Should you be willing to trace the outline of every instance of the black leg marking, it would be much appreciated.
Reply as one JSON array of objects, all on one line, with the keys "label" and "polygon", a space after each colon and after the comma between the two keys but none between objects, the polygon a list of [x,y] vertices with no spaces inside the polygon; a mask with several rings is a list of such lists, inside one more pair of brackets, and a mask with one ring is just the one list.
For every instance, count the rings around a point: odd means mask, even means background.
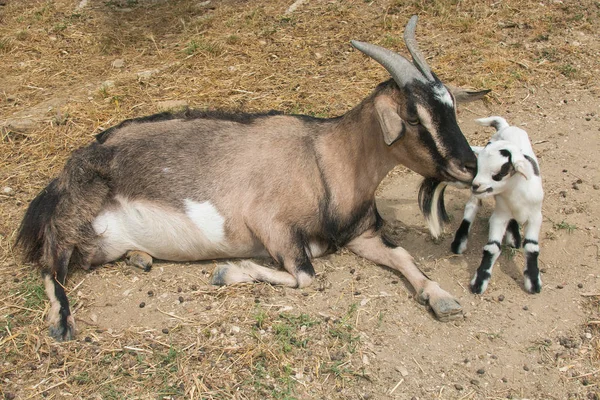
[{"label": "black leg marking", "polygon": [[308,257],[309,256],[303,255],[296,260],[296,270],[298,274],[303,273],[307,274],[311,277],[315,277],[316,274],[312,263]]},{"label": "black leg marking", "polygon": [[541,293],[541,284],[540,273],[538,267],[538,258],[539,252],[526,252],[526,268],[524,272],[525,278],[525,286],[528,292],[533,293]]},{"label": "black leg marking", "polygon": [[467,241],[468,235],[471,223],[464,218],[459,228],[455,233],[455,237],[451,245],[451,249],[453,253],[457,254],[461,254],[465,250],[462,245]]},{"label": "black leg marking", "polygon": [[470,287],[472,293],[479,294],[483,293],[487,288],[487,286],[491,277],[491,270],[493,266],[495,260],[500,252],[500,243],[494,241],[490,241],[486,246],[494,245],[496,248],[496,252],[494,253],[484,248],[482,260],[477,270],[474,278],[471,282]]},{"label": "black leg marking", "polygon": [[[67,296],[63,286],[57,279],[48,272],[43,272],[42,277],[45,281],[49,281],[53,288],[54,289],[47,288],[47,290],[52,290],[54,291],[47,294],[51,297],[51,303],[55,306],[55,302],[58,302],[59,307],[58,311],[58,315],[51,315],[51,318],[58,318],[58,321],[51,321],[51,325],[49,329],[49,335],[58,341],[63,341],[70,340],[74,337],[75,331]],[[51,308],[50,313],[55,311]],[[52,294],[55,298],[52,299]]]},{"label": "black leg marking", "polygon": [[519,229],[519,224],[515,219],[511,219],[508,224],[507,229],[507,244],[514,248],[521,248],[521,237]]}]

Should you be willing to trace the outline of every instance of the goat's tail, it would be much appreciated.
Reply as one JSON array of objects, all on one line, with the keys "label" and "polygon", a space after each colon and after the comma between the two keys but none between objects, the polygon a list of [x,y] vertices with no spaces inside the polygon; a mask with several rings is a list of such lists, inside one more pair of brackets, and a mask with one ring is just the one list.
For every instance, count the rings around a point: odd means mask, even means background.
[{"label": "goat's tail", "polygon": [[444,224],[450,221],[445,208],[444,199],[444,193],[448,183],[445,183],[433,178],[425,178],[422,182],[419,189],[418,198],[419,206],[428,224],[430,232],[434,238],[437,238],[442,232]]},{"label": "goat's tail", "polygon": [[49,254],[49,247],[54,240],[49,239],[54,236],[52,233],[52,220],[60,201],[61,195],[58,189],[58,179],[53,179],[31,202],[23,218],[17,235],[16,244],[22,248],[24,255],[24,261],[32,263],[43,264],[44,254]]},{"label": "goat's tail", "polygon": [[498,131],[507,127],[509,127],[509,125],[505,119],[501,117],[497,116],[492,116],[492,117],[477,119],[476,121],[479,125],[486,126],[491,126],[495,128],[497,132]]}]

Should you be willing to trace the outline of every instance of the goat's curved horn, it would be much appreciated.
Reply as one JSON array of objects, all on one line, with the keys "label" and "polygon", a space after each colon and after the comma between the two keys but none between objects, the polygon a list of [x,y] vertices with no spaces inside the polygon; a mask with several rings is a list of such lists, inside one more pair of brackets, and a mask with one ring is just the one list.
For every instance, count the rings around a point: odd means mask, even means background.
[{"label": "goat's curved horn", "polygon": [[424,81],[424,77],[415,67],[412,63],[402,56],[382,47],[373,44],[352,40],[351,43],[354,47],[366,55],[372,58],[384,67],[390,74],[396,83],[401,87],[415,79]]},{"label": "goat's curved horn", "polygon": [[405,28],[404,35],[405,43],[413,59],[414,63],[421,73],[430,81],[434,81],[434,79],[430,68],[426,62],[425,58],[419,49],[417,42],[415,38],[415,33],[418,16],[414,14],[410,19]]}]

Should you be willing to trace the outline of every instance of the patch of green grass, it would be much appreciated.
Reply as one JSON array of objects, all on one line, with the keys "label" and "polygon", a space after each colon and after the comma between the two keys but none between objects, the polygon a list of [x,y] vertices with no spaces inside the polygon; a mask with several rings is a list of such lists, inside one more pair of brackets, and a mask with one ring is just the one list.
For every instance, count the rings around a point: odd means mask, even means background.
[{"label": "patch of green grass", "polygon": [[577,230],[577,226],[575,225],[570,224],[563,220],[559,223],[554,223],[554,229],[557,230],[567,230],[567,231],[570,235],[576,228]]},{"label": "patch of green grass", "polygon": [[190,56],[199,52],[206,53],[210,55],[217,56],[222,55],[223,51],[222,45],[216,42],[209,42],[202,39],[193,39],[186,45],[183,51]]},{"label": "patch of green grass", "polygon": [[570,63],[566,63],[559,66],[559,70],[561,74],[568,78],[573,78],[575,77],[577,73],[577,69],[571,64]]},{"label": "patch of green grass", "polygon": [[309,341],[308,337],[301,337],[304,335],[299,335],[304,325],[307,329],[308,328],[321,322],[313,320],[306,314],[301,314],[297,316],[285,313],[281,313],[278,318],[278,322],[273,324],[273,331],[277,340],[280,344],[283,352],[288,353],[295,347],[305,348]]},{"label": "patch of green grass", "polygon": [[[23,306],[29,309],[36,310],[41,310],[44,308],[46,299],[45,290],[40,280],[36,276],[30,275],[24,279],[20,284],[17,291],[22,297],[24,301]],[[30,312],[26,310],[24,312],[26,315]]]},{"label": "patch of green grass", "polygon": [[291,377],[292,371],[290,366],[286,364],[281,365],[278,360],[269,360],[266,354],[261,353],[251,369],[252,376],[241,384],[244,386],[252,386],[258,395],[262,398],[285,400],[295,400],[294,392],[296,381]]},{"label": "patch of green grass", "polygon": [[350,353],[354,353],[360,340],[360,336],[356,334],[356,330],[352,323],[352,321],[358,307],[357,303],[353,303],[349,309],[345,316],[335,322],[333,327],[329,328],[329,335],[334,338],[342,342],[347,348]]}]

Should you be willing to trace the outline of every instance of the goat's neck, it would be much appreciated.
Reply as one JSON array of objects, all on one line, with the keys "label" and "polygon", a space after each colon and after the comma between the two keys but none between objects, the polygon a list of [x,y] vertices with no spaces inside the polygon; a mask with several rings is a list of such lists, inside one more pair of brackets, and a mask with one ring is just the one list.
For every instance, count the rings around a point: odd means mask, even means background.
[{"label": "goat's neck", "polygon": [[321,158],[324,175],[329,184],[333,201],[340,210],[350,209],[373,198],[376,190],[382,180],[397,163],[392,157],[388,148],[383,139],[381,129],[373,103],[373,97],[370,97],[343,116],[333,125],[328,133],[322,136],[318,148]]}]

